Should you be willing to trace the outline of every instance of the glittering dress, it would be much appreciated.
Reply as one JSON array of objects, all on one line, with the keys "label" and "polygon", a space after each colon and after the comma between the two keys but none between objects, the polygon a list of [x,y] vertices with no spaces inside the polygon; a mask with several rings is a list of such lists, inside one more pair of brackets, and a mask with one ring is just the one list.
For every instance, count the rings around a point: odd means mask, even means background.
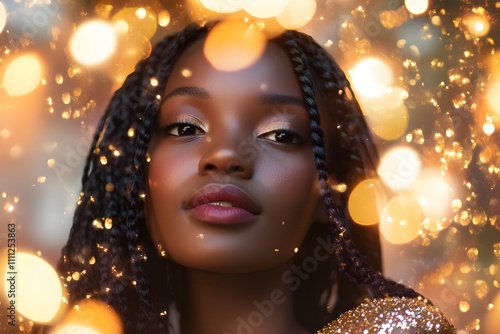
[{"label": "glittering dress", "polygon": [[411,333],[456,333],[454,328],[437,308],[428,304],[422,299],[400,298],[385,298],[370,301],[362,304],[354,309],[344,313],[337,319],[330,323],[316,334],[350,333],[354,334],[358,333],[363,334],[375,333],[382,334]]}]

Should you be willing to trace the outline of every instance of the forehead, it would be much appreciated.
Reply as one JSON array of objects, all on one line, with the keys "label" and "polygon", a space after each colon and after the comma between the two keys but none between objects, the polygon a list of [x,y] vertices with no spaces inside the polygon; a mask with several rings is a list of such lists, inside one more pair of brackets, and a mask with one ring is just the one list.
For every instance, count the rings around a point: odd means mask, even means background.
[{"label": "forehead", "polygon": [[292,64],[287,54],[275,44],[268,42],[263,54],[255,63],[244,69],[235,71],[221,71],[212,66],[203,54],[204,38],[196,41],[183,52],[176,63],[166,84],[165,90],[166,94],[177,87],[188,86],[200,86],[207,89],[214,94],[218,92],[223,93],[227,96],[244,92],[251,94],[257,92],[268,91],[274,93],[280,93],[302,98],[301,90],[293,70]]}]

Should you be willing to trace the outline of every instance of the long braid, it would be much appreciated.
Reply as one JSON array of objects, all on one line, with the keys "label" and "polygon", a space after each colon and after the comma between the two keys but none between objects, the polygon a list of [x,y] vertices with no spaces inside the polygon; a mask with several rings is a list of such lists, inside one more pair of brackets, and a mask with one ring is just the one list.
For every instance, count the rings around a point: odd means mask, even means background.
[{"label": "long braid", "polygon": [[[143,265],[144,252],[139,242],[140,228],[138,222],[138,212],[140,192],[144,192],[144,164],[155,121],[160,105],[156,96],[161,93],[175,61],[183,50],[183,46],[202,33],[201,29],[186,29],[183,34],[177,35],[176,48],[162,48],[161,45],[156,49],[158,54],[152,54],[149,59],[154,65],[148,68],[137,70],[141,73],[144,72],[156,78],[162,85],[152,91],[149,99],[150,103],[144,110],[142,118],[142,126],[138,137],[137,144],[133,160],[132,182],[127,193],[128,208],[127,215],[127,229],[128,247],[131,257],[132,276],[134,277],[139,301],[139,308],[138,331],[164,330],[165,328],[162,321],[158,321],[158,316]],[[145,77],[143,85],[149,85],[150,77]],[[155,328],[155,320],[159,322]]]},{"label": "long braid", "polygon": [[[321,129],[319,115],[315,101],[312,73],[308,70],[312,65],[308,61],[308,57],[318,54],[320,47],[313,47],[317,44],[304,35],[294,32],[286,32],[283,37],[284,43],[288,50],[293,67],[303,91],[305,104],[310,116],[311,137],[313,141],[314,162],[317,170],[322,198],[328,212],[329,226],[334,242],[334,246],[339,268],[343,275],[356,284],[362,286],[368,286],[376,296],[400,296],[415,297],[419,296],[414,290],[403,285],[387,279],[379,272],[373,269],[355,247],[345,219],[340,219],[341,215],[335,204],[332,190],[328,183],[328,175],[324,141],[322,137],[323,133]],[[342,79],[342,75],[331,71],[328,73],[320,72],[323,77],[328,76],[332,79],[347,83],[347,79]],[[334,81],[326,81],[330,83],[320,88],[335,88]],[[303,46],[314,49],[314,54]],[[322,62],[326,58],[323,53]],[[360,119],[363,115],[355,115]]]},{"label": "long braid", "polygon": [[[161,94],[172,68],[180,54],[194,40],[206,33],[206,29],[194,25],[165,39],[155,47],[150,57],[139,64],[134,72],[128,76],[121,88],[115,93],[95,133],[82,178],[82,190],[67,244],[63,249],[58,267],[63,279],[67,282],[70,302],[74,303],[83,298],[94,297],[112,306],[124,321],[125,333],[149,332],[147,333],[168,332],[166,328],[167,318],[161,317],[155,306],[144,270],[145,255],[142,248],[142,244],[146,229],[143,214],[143,204],[140,197],[145,188],[143,174],[145,158],[157,112],[159,108],[157,96]],[[150,80],[154,75],[160,83],[156,88],[151,85]],[[134,302],[138,303],[137,310],[133,306]],[[79,272],[81,277],[72,274]]]}]

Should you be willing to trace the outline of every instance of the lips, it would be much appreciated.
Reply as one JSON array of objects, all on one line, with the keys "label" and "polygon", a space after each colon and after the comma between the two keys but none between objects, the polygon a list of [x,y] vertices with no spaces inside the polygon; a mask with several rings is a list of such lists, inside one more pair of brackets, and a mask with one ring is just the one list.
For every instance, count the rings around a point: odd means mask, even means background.
[{"label": "lips", "polygon": [[217,224],[237,224],[249,222],[257,216],[261,211],[259,205],[254,201],[252,197],[239,187],[229,184],[225,185],[217,184],[208,184],[197,191],[189,198],[185,205],[185,210],[195,219],[203,222]]}]

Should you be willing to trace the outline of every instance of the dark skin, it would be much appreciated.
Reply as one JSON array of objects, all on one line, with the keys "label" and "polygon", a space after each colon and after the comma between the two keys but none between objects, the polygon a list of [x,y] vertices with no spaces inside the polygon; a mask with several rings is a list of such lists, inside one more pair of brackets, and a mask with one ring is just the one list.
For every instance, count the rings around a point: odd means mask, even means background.
[{"label": "dark skin", "polygon": [[[324,219],[313,158],[308,116],[302,102],[302,94],[288,56],[274,44],[268,44],[264,55],[251,67],[239,71],[225,72],[214,69],[202,55],[203,40],[199,40],[186,50],[176,64],[165,88],[164,98],[149,151],[150,161],[147,166],[148,190],[146,205],[148,226],[152,239],[165,256],[185,268],[185,287],[188,309],[182,316],[183,334],[199,333],[214,334],[238,332],[244,322],[256,333],[307,334],[292,313],[292,293],[289,282],[282,275],[290,269],[295,255],[312,223]],[[228,185],[233,187],[228,191],[218,191]],[[184,69],[190,69],[189,77],[182,74]],[[212,192],[206,195],[207,186]]]}]

